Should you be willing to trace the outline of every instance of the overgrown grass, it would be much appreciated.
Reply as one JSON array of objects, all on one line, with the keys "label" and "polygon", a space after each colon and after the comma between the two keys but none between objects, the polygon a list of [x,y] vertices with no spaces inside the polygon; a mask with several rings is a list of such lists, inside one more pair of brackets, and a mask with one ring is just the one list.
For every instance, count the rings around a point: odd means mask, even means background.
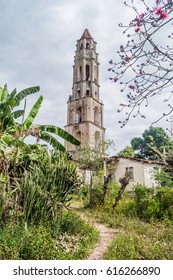
[{"label": "overgrown grass", "polygon": [[78,215],[71,212],[64,212],[62,218],[62,222],[60,226],[58,225],[52,229],[49,224],[44,224],[35,226],[29,225],[27,228],[26,224],[21,223],[15,224],[12,222],[2,226],[0,229],[0,260],[7,260],[9,259],[14,260],[50,260],[84,259],[95,245],[99,237],[99,233],[91,226],[82,221]]},{"label": "overgrown grass", "polygon": [[108,196],[106,200],[105,205],[98,206],[94,208],[86,208],[85,210],[87,215],[97,220],[97,222],[104,223],[108,226],[118,229],[118,233],[115,238],[110,245],[106,253],[104,258],[108,260],[115,259],[119,260],[123,259],[132,260],[145,260],[154,259],[158,260],[167,259],[173,259],[173,221],[167,218],[171,216],[166,215],[159,219],[151,215],[151,219],[140,219],[137,212],[136,203],[135,199],[133,197],[129,197],[127,193],[124,194],[122,200],[118,204],[115,210],[113,212],[112,205],[115,197],[117,193],[117,186],[110,186]]},{"label": "overgrown grass", "polygon": [[97,209],[86,209],[86,214],[91,217],[96,219],[98,222],[103,223],[113,228],[117,228],[119,231],[115,238],[110,245],[105,255],[104,259],[111,260],[115,259],[120,260],[122,259],[127,260],[145,260],[154,259],[158,260],[165,259],[173,259],[173,225],[170,220],[156,221],[157,220],[150,221],[150,223],[142,221],[139,218],[131,217],[121,213],[109,211],[103,207],[97,207]]},{"label": "overgrown grass", "polygon": [[146,223],[139,220],[140,219],[129,218],[121,216],[117,218],[115,224],[117,224],[119,231],[118,235],[110,245],[106,253],[105,258],[109,260],[114,259],[120,260],[121,259],[128,259],[145,260],[153,259],[157,260],[166,259],[173,259],[173,225],[167,220],[160,222],[152,221],[154,222]]}]

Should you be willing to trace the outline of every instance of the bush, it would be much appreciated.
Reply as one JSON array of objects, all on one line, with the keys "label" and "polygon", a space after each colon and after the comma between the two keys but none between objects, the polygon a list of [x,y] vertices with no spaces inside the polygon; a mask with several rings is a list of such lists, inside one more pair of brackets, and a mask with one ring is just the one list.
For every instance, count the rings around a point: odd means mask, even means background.
[{"label": "bush", "polygon": [[0,260],[20,259],[20,254],[24,241],[25,241],[26,233],[24,224],[20,224],[9,223],[9,224],[0,226]]},{"label": "bush", "polygon": [[13,222],[5,224],[1,227],[0,232],[0,259],[5,260],[11,259],[14,260],[53,260],[80,259],[84,259],[88,254],[98,240],[99,236],[98,232],[91,226],[82,221],[79,216],[71,212],[67,212],[62,214],[62,223],[57,225],[52,228],[50,223],[41,224],[37,225],[28,225],[28,228],[25,223],[20,223],[16,224]]},{"label": "bush", "polygon": [[159,204],[159,211],[157,217],[160,218],[168,217],[171,220],[173,220],[173,189],[160,188],[157,190],[156,197],[156,198]]},{"label": "bush", "polygon": [[168,217],[171,221],[173,218],[173,190],[168,188],[164,188],[160,187],[155,190],[152,188],[148,188],[141,186],[139,186],[135,188],[135,198],[136,209],[138,217],[147,221],[154,218],[161,219]]},{"label": "bush", "polygon": [[[42,223],[46,221],[52,221],[52,223],[56,223],[58,219],[60,219],[63,207],[69,204],[71,196],[80,182],[76,170],[76,165],[68,159],[68,155],[65,153],[55,152],[50,156],[45,149],[38,145],[32,145],[32,154],[21,154],[14,172],[14,169],[10,170],[12,176],[8,178],[7,182],[3,182],[4,187],[0,189],[1,198],[0,201],[0,218],[5,221],[9,218],[18,221],[22,218],[28,223],[36,223],[34,224]],[[4,196],[5,198],[5,204],[4,201]]]}]

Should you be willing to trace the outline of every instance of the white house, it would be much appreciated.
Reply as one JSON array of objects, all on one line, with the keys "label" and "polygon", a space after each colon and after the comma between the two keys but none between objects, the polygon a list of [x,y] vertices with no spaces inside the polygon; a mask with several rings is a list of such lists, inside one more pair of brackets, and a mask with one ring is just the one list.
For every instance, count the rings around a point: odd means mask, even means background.
[{"label": "white house", "polygon": [[118,183],[120,178],[124,177],[126,171],[129,171],[130,178],[130,182],[127,188],[129,190],[130,190],[136,185],[142,185],[148,187],[154,187],[158,186],[158,183],[155,177],[155,174],[160,171],[161,168],[163,164],[161,162],[137,158],[131,158],[116,156],[114,156],[109,158],[107,166],[112,175],[112,178],[116,180]]}]

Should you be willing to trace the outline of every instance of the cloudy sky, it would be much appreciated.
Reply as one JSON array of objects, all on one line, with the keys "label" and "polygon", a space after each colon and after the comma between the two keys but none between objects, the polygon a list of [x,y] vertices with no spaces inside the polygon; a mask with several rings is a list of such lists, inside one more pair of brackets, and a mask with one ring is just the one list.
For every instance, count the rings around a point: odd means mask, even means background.
[{"label": "cloudy sky", "polygon": [[[122,130],[118,122],[122,116],[116,113],[118,105],[122,102],[124,97],[120,94],[119,85],[109,80],[110,74],[107,70],[109,66],[108,61],[111,59],[116,59],[116,52],[120,45],[125,39],[118,25],[121,21],[126,22],[132,18],[129,9],[125,8],[122,0],[29,0],[0,0],[0,15],[1,19],[0,28],[0,85],[8,84],[9,92],[15,88],[19,91],[30,86],[39,85],[41,88],[40,94],[44,95],[44,100],[38,116],[35,122],[43,124],[53,124],[63,128],[66,123],[67,100],[72,88],[72,68],[75,51],[76,42],[81,36],[85,28],[88,28],[95,41],[97,42],[97,52],[99,53],[100,71],[100,98],[104,104],[104,125],[106,128],[106,138],[115,142],[117,152],[129,145],[132,138],[141,135],[144,130],[149,127],[151,120],[150,116],[157,116],[158,110],[158,102],[153,103],[150,109],[148,120],[140,119],[132,119]],[[28,97],[27,106],[29,109],[38,97],[38,95]]]}]

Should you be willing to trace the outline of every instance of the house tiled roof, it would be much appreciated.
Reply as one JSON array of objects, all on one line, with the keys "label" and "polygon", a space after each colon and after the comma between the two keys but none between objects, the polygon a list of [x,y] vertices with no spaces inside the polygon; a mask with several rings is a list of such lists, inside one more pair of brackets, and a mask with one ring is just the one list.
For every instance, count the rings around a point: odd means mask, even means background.
[{"label": "house tiled roof", "polygon": [[120,156],[116,155],[118,156],[113,156],[109,157],[108,162],[115,161],[119,161],[121,159],[128,159],[134,161],[141,162],[141,163],[156,164],[165,165],[164,162],[157,160],[152,160],[140,158],[130,157]]}]

